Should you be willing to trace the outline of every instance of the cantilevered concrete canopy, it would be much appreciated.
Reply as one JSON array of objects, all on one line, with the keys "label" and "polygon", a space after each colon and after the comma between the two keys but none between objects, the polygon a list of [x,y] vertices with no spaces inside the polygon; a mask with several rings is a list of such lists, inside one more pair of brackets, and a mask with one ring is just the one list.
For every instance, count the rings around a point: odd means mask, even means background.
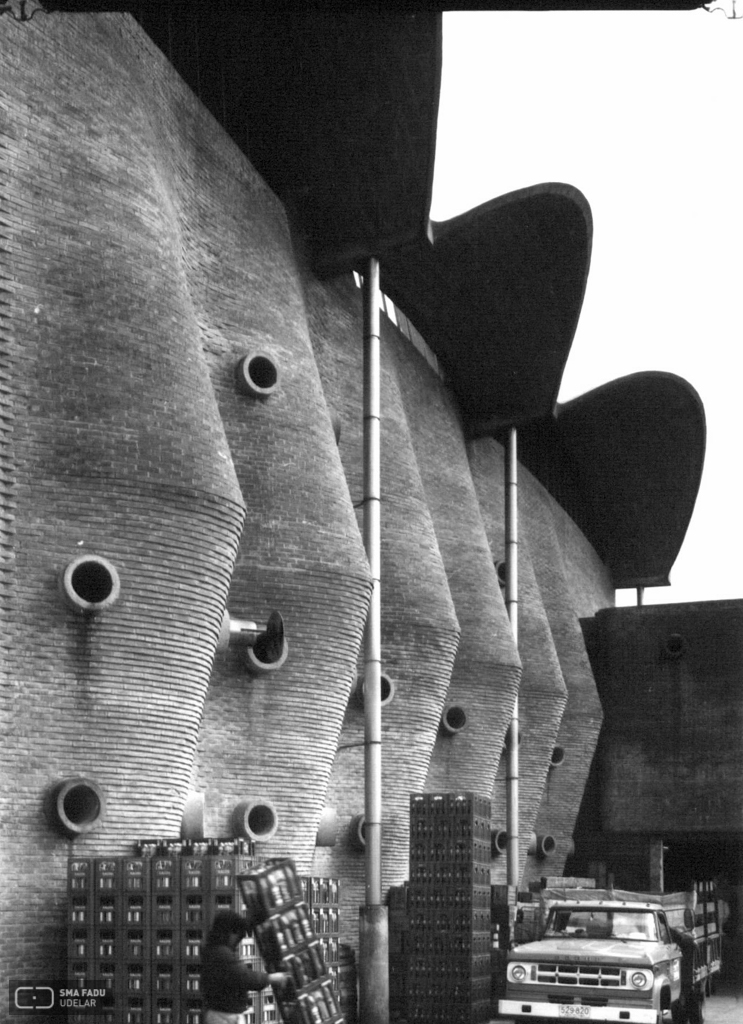
[{"label": "cantilevered concrete canopy", "polygon": [[700,485],[706,445],[705,414],[699,395],[687,381],[668,372],[645,371],[617,379],[556,408],[556,413],[520,431],[519,458],[549,490],[574,519],[608,567],[616,588],[669,585],[669,576],[686,534]]},{"label": "cantilevered concrete canopy", "polygon": [[[45,0],[43,8],[50,12],[131,12],[291,211],[293,223],[317,275],[328,276],[350,271],[359,260],[385,256],[390,247],[425,238],[428,226],[441,72],[441,12],[459,7],[445,0],[349,5],[332,0],[309,0],[301,5],[287,0],[156,0]],[[606,4],[561,1],[522,3],[497,1],[470,6],[494,10],[604,9]],[[698,0],[672,0],[666,3],[613,3],[616,8],[686,9],[703,6]]]},{"label": "cantilevered concrete canopy", "polygon": [[574,459],[585,501],[579,524],[611,571],[614,584],[617,588],[668,585],[670,569],[680,551],[692,514],[700,484],[706,445],[706,423],[702,401],[693,387],[682,378],[666,372],[641,372],[610,382],[558,408],[556,417],[559,433]]},{"label": "cantilevered concrete canopy", "polygon": [[419,330],[444,367],[462,409],[470,437],[491,434],[503,425],[527,422],[552,413],[582,305],[589,267],[592,237],[592,219],[588,203],[579,191],[568,184],[546,183],[511,192],[448,221],[433,223],[433,243],[426,240],[388,255],[382,263],[382,287]]},{"label": "cantilevered concrete canopy", "polygon": [[284,11],[265,4],[216,2],[199,5],[186,1],[182,4],[135,5],[134,12],[143,27],[246,155],[289,212],[296,240],[318,277],[349,273],[357,263],[427,235],[429,221],[441,72],[441,14],[430,10],[411,12],[340,3],[326,9],[294,4]]},{"label": "cantilevered concrete canopy", "polygon": [[[460,403],[469,436],[488,435],[509,424],[520,424],[520,456],[571,514],[610,567],[616,587],[664,584],[683,541],[698,491],[705,448],[704,414],[698,396],[686,382],[669,374],[641,374],[611,383],[556,410],[557,393],[581,309],[590,259],[592,230],[590,209],[581,193],[567,184],[541,184],[503,196],[445,223],[428,223],[441,69],[441,12],[453,6],[444,2],[361,9],[310,3],[301,15],[293,3],[177,0],[51,0],[43,6],[49,12],[130,11],[286,204],[298,242],[320,277],[349,272],[370,256],[381,257],[384,289],[416,325],[443,364]],[[502,1],[483,5],[492,10],[605,8],[604,4],[569,2],[523,3]],[[616,9],[693,9],[704,5],[694,0],[665,3],[616,2]]]}]

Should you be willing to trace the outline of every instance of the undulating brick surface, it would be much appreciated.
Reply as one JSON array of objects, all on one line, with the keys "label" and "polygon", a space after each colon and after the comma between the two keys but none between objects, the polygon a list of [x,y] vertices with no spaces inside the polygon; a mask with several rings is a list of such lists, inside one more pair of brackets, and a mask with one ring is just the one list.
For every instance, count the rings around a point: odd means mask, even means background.
[{"label": "undulating brick surface", "polygon": [[507,619],[468,462],[456,408],[444,384],[413,346],[403,343],[396,347],[398,368],[419,466],[461,631],[460,641],[445,702],[463,709],[467,725],[454,735],[439,729],[426,780],[426,789],[431,792],[461,789],[489,797],[520,676],[521,667]]},{"label": "undulating brick surface", "polygon": [[[460,633],[410,434],[394,353],[402,339],[385,317],[381,326],[381,429],[382,493],[381,518],[382,670],[392,681],[395,696],[382,709],[383,820],[382,824],[383,886],[400,884],[408,874],[409,793],[423,788]],[[363,496],[362,452],[363,394],[361,293],[350,281],[339,281],[333,287],[307,286],[307,300],[313,341],[329,406],[341,417],[340,453],[356,505]],[[338,809],[343,829],[335,848],[317,853],[314,870],[340,875],[347,880],[342,895],[345,919],[355,931],[358,905],[364,902],[365,867],[363,855],[351,846],[351,824],[355,815],[364,812],[364,709],[357,694],[349,703],[327,800]],[[330,299],[345,307],[345,316],[332,309]],[[358,674],[363,678],[363,659]]]},{"label": "undulating brick surface", "polygon": [[[140,834],[179,834],[214,652],[244,516],[244,506],[203,352],[181,256],[181,223],[160,170],[162,142],[146,115],[154,94],[129,39],[128,18],[54,18],[23,28],[2,25],[13,38],[3,72],[5,131],[3,195],[6,242],[3,265],[13,284],[4,352],[12,367],[13,446],[12,471],[14,534],[6,588],[12,611],[5,634],[10,702],[7,739],[3,745],[3,819],[13,824],[4,843],[6,890],[14,892],[2,933],[16,937],[5,964],[11,973],[59,966],[64,947],[58,943],[70,841],[55,828],[50,796],[59,779],[88,776],[103,790],[108,809],[98,828],[74,840],[76,852],[124,852]],[[98,613],[82,614],[64,601],[58,579],[71,560],[86,553],[103,556],[119,571],[120,601]],[[150,53],[151,71],[175,79],[155,52]]]},{"label": "undulating brick surface", "polygon": [[[236,473],[247,504],[247,515],[228,600],[229,615],[263,624],[274,609],[284,617],[289,649],[288,661],[274,674],[250,677],[238,653],[216,661],[202,729],[193,786],[205,794],[207,829],[211,834],[230,834],[232,809],[244,799],[265,798],[274,805],[279,816],[277,834],[260,848],[265,856],[292,854],[300,869],[308,873],[337,741],[355,674],[370,589],[368,568],[310,340],[298,271],[284,211],[250,166],[215,133],[185,182],[181,177],[177,186],[190,228],[184,246],[187,275],[202,331],[202,339]],[[234,367],[244,355],[264,355],[274,366],[278,377],[272,394],[256,398],[237,390]],[[168,119],[190,138],[204,131],[197,119],[173,108]]]},{"label": "undulating brick surface", "polygon": [[573,844],[573,833],[581,799],[595,752],[602,720],[602,711],[565,566],[565,557],[558,538],[554,520],[564,518],[558,507],[535,490],[527,490],[521,533],[528,544],[536,578],[568,696],[562,717],[534,828],[536,835],[551,835],[555,841],[555,852],[544,864],[533,858],[527,858],[525,881],[531,881],[545,874],[562,875]]},{"label": "undulating brick surface", "polygon": [[[370,579],[361,537],[362,461],[362,298],[350,277],[322,283],[312,277],[283,207],[131,17],[115,15],[48,15],[20,25],[4,18],[0,83],[0,662],[4,722],[2,963],[9,975],[63,971],[66,863],[70,853],[123,853],[140,837],[177,838],[188,791],[204,794],[206,834],[232,835],[232,810],[241,800],[265,798],[278,810],[278,831],[258,854],[293,856],[302,872],[341,878],[343,941],[357,944],[357,906],[364,901],[364,859],[349,843],[352,818],[364,805],[363,709],[354,689],[361,672]],[[585,738],[598,719],[576,621],[612,602],[605,569],[575,526],[542,488],[525,472],[520,654],[514,643],[493,561],[502,556],[502,449],[492,440],[466,446],[452,393],[405,337],[382,317],[382,666],[397,688],[383,714],[384,888],[407,877],[409,792],[471,789],[494,800],[493,826],[501,826],[499,762],[517,690],[522,713],[522,853],[536,824],[574,814],[592,748]],[[215,655],[224,610],[262,625],[274,609],[284,617],[290,654],[278,671],[251,675],[236,647]],[[121,578],[119,602],[88,616],[63,601],[58,577],[71,560],[85,552],[110,560]],[[90,776],[105,792],[108,812],[92,832],[73,841],[61,835],[49,810],[53,785],[72,775]],[[250,352],[265,355],[278,370],[276,388],[259,398],[236,387],[235,365]],[[314,849],[317,826],[326,804],[338,811],[337,845]],[[451,703],[464,708],[468,724],[454,736],[441,731],[441,711]],[[564,739],[566,764],[549,770],[552,748]],[[559,770],[566,783],[559,796],[550,787]]]},{"label": "undulating brick surface", "polygon": [[[521,875],[525,873],[530,839],[534,831],[540,801],[567,696],[567,691],[534,567],[534,556],[523,529],[518,529],[518,646],[522,663],[522,672],[519,690],[519,858]],[[470,464],[494,560],[502,560],[505,554],[504,509],[504,455],[502,447],[490,438],[469,443]],[[519,518],[528,517],[531,503],[547,501],[546,493],[531,475],[521,468],[518,475],[518,502]],[[507,758],[502,756],[492,795],[493,822],[496,828],[506,828],[506,776]],[[506,881],[506,859],[501,855],[493,863],[492,876],[499,884]]]}]

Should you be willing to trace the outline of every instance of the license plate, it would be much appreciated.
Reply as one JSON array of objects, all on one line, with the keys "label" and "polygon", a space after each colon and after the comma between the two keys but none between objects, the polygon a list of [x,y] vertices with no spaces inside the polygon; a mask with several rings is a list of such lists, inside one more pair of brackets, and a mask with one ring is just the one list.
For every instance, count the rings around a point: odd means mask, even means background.
[{"label": "license plate", "polygon": [[591,1018],[591,1010],[590,1006],[577,1004],[559,1004],[559,1018],[567,1018],[579,1020],[586,1020]]}]

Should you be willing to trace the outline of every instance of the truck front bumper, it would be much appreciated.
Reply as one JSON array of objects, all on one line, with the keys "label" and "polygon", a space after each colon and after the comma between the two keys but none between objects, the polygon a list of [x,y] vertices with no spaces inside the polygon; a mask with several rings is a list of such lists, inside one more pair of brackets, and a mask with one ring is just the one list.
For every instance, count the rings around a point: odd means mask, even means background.
[{"label": "truck front bumper", "polygon": [[585,1021],[598,1022],[616,1022],[616,1024],[657,1024],[658,1011],[650,1007],[644,1008],[621,1006],[590,1006],[583,1004],[565,1004],[535,1001],[500,999],[498,1005],[499,1016],[516,1018],[523,1021],[529,1018],[579,1022]]}]

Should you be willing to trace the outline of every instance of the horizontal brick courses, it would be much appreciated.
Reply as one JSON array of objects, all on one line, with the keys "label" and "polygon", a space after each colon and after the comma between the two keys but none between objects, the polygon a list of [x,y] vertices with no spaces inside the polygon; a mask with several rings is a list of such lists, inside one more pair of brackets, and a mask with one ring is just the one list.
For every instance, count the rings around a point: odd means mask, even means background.
[{"label": "horizontal brick courses", "polygon": [[[311,277],[288,217],[275,196],[131,18],[115,15],[48,16],[20,26],[4,18],[0,146],[0,646],[5,722],[3,814],[11,835],[3,860],[7,913],[0,956],[11,973],[62,968],[66,860],[71,847],[50,816],[50,789],[60,777],[87,773],[104,788],[109,808],[98,829],[73,841],[75,853],[123,853],[141,834],[177,836],[188,791],[204,794],[206,834],[230,834],[234,805],[250,796],[271,800],[280,818],[277,834],[259,853],[294,856],[302,872],[342,878],[344,942],[356,943],[357,909],[364,892],[364,856],[351,848],[351,817],[364,809],[363,708],[356,694],[371,581],[361,538],[362,333],[360,295],[350,276],[323,283]],[[604,567],[561,508],[525,473],[524,587],[523,656],[515,649],[493,562],[502,547],[502,450],[492,441],[467,448],[452,395],[421,354],[383,317],[382,527],[383,667],[398,689],[383,713],[384,885],[402,882],[408,867],[407,803],[409,791],[463,789],[491,794],[519,680],[523,700],[526,830],[557,804],[548,762],[556,736],[577,743],[585,719],[557,733],[566,694],[589,692],[590,682],[573,615],[591,615],[612,599]],[[234,616],[264,623],[273,609],[283,615],[290,655],[277,672],[250,676],[236,647],[215,655],[224,607]],[[72,559],[84,552],[105,556],[120,572],[118,603],[87,618],[64,603],[58,577]],[[271,395],[254,399],[236,389],[237,360],[258,351],[274,362],[279,378]],[[566,759],[559,815],[567,821],[575,806],[589,749],[578,762]],[[339,811],[337,846],[314,849],[316,829],[326,803]],[[463,705],[469,720],[461,734],[443,735],[439,719],[447,701]]]}]

